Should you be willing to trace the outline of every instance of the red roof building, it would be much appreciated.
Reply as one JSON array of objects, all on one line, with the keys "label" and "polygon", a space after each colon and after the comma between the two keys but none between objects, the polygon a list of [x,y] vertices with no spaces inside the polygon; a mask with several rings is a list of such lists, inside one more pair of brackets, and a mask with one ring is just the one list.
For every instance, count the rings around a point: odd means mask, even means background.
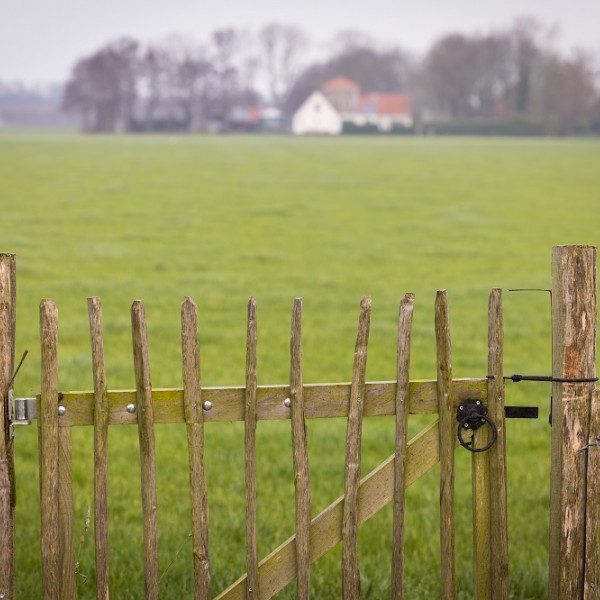
[{"label": "red roof building", "polygon": [[348,78],[341,76],[339,76],[329,80],[320,88],[324,91],[336,91],[340,90],[349,91],[351,90],[360,92],[360,88],[358,84]]},{"label": "red roof building", "polygon": [[325,97],[338,112],[343,122],[359,127],[374,126],[380,131],[384,132],[389,131],[396,126],[411,127],[413,123],[410,101],[407,95],[398,93],[361,92],[359,84],[346,77],[338,76],[322,84],[321,91]]},{"label": "red roof building", "polygon": [[404,94],[394,93],[369,93],[360,95],[359,108],[359,112],[366,113],[373,113],[385,115],[402,115],[411,114],[411,108],[408,96]]}]

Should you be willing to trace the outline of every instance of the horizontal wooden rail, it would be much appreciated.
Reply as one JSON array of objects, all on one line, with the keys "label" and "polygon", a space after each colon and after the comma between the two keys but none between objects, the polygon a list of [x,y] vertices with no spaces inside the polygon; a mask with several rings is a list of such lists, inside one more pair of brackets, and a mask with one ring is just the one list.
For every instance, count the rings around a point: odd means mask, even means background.
[{"label": "horizontal wooden rail", "polygon": [[[303,386],[306,418],[347,417],[350,398],[351,383],[335,383],[331,384],[307,384]],[[201,392],[202,402],[212,402],[212,408],[204,413],[204,422],[219,421],[244,421],[245,386],[234,387],[204,387]],[[60,394],[60,404],[66,408],[66,413],[59,418],[59,426],[72,426],[93,425],[94,397],[91,391],[80,392],[73,391]],[[284,405],[284,400],[289,397],[290,385],[257,386],[257,420],[284,420],[290,418],[290,409]],[[152,389],[152,401],[154,413],[154,423],[185,423],[182,388]],[[396,381],[367,382],[364,403],[364,416],[382,416],[395,414]],[[435,380],[410,381],[409,396],[409,414],[433,414],[438,412],[438,405]],[[137,416],[126,411],[127,404],[136,404],[136,390],[117,390],[108,392],[109,415],[108,422],[112,425],[137,423]],[[485,401],[487,397],[487,378],[453,379],[456,404],[468,398]]]}]

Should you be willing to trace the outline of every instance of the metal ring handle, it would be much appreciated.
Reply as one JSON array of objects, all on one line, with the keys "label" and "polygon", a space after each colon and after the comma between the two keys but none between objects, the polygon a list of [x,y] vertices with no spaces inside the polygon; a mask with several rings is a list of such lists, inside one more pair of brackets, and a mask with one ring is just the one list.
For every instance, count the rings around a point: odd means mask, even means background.
[{"label": "metal ring handle", "polygon": [[480,448],[475,448],[469,445],[463,438],[460,431],[464,428],[465,423],[467,423],[470,419],[467,417],[459,421],[457,432],[457,436],[460,443],[463,447],[473,453],[486,451],[492,447],[495,442],[497,438],[497,428],[491,419],[485,415],[478,415],[478,417],[488,423],[492,432],[492,437],[490,441],[484,447]]}]

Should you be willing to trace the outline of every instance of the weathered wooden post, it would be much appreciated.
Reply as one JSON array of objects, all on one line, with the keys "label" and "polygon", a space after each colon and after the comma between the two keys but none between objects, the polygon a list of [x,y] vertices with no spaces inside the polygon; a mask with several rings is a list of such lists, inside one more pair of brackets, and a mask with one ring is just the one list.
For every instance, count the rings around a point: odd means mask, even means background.
[{"label": "weathered wooden post", "polygon": [[[582,599],[583,595],[585,571],[587,471],[587,452],[590,423],[590,407],[595,384],[591,381],[554,381],[552,392],[552,448],[550,528],[549,599]],[[568,380],[592,379],[596,376],[595,351],[597,320],[596,276],[596,248],[589,246],[554,246],[552,256],[553,378]]]},{"label": "weathered wooden post", "polygon": [[11,254],[0,254],[0,530],[2,537],[0,544],[0,598],[10,599],[14,598],[14,521],[15,499],[14,457],[14,450],[10,424],[10,414],[9,391],[13,374],[15,346],[16,286],[15,256]]}]

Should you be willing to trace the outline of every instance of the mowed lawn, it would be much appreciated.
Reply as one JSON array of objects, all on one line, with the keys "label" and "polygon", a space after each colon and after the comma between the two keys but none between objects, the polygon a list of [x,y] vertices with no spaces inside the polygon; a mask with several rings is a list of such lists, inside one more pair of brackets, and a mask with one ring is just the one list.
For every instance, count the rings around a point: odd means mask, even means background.
[{"label": "mowed lawn", "polygon": [[[492,286],[505,288],[506,373],[549,374],[551,369],[550,303],[547,293],[508,293],[508,288],[549,288],[552,244],[597,244],[600,240],[600,142],[591,140],[428,139],[241,137],[90,137],[66,134],[12,134],[0,133],[0,251],[17,253],[17,354],[30,351],[14,387],[17,397],[39,392],[38,304],[42,298],[54,298],[59,308],[60,390],[93,389],[86,297],[99,296],[103,301],[108,385],[113,389],[134,387],[129,310],[133,299],[144,299],[148,320],[153,387],[181,387],[179,304],[184,294],[194,296],[199,308],[203,386],[244,384],[246,304],[251,294],[258,300],[259,384],[289,381],[289,331],[293,298],[304,297],[304,382],[350,381],[360,298],[369,293],[373,302],[367,380],[394,379],[398,302],[407,291],[416,293],[411,377],[435,378],[433,307],[436,289],[449,290],[455,377],[484,377],[487,366],[487,297]],[[508,422],[509,532],[512,597],[546,598],[549,486],[549,384],[523,383],[507,386],[507,404],[540,405],[540,420]],[[243,424],[218,423],[206,425],[213,592],[220,592],[245,571]],[[111,427],[109,492],[111,589],[113,598],[143,598],[142,530],[137,428]],[[171,566],[160,582],[160,598],[192,598],[192,573],[185,427],[156,426],[160,572]],[[261,558],[294,532],[294,501],[290,423],[258,422],[258,545]],[[439,469],[435,469],[406,492],[406,582],[408,598],[439,598]],[[17,598],[40,597],[39,499],[36,427],[17,430]],[[345,421],[333,419],[308,422],[314,516],[343,492]],[[364,598],[390,597],[391,510],[389,506],[361,529],[359,545]],[[457,452],[457,579],[460,599],[473,597],[470,456],[461,448]],[[73,430],[73,477],[76,536],[80,535],[93,494],[93,442],[90,427]],[[364,475],[393,453],[394,419],[365,418],[362,457]],[[313,598],[341,598],[339,547],[312,567]],[[80,598],[94,598],[93,522],[78,552]],[[412,435],[428,421],[410,417]],[[295,597],[293,583],[277,597]]]}]

